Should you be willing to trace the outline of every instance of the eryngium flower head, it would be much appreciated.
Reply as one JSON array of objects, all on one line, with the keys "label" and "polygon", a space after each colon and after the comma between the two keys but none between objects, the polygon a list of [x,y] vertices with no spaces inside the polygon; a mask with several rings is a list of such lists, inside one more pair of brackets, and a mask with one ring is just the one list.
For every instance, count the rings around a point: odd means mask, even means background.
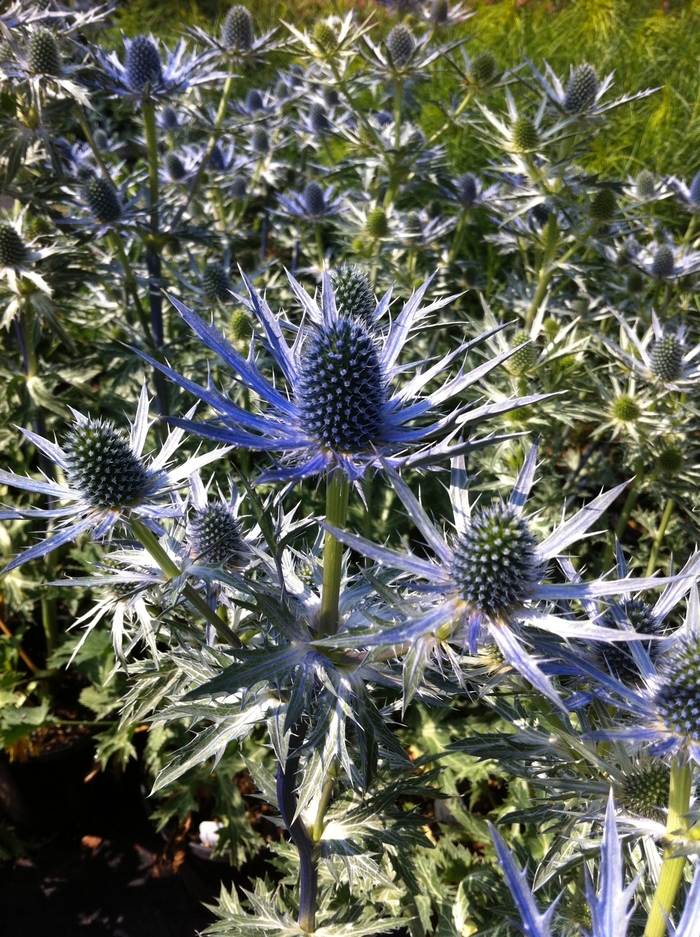
[{"label": "eryngium flower head", "polygon": [[5,224],[0,224],[0,267],[18,267],[25,263],[28,253],[27,249],[20,235],[11,225]]},{"label": "eryngium flower head", "polygon": [[246,110],[252,113],[263,110],[264,106],[263,98],[259,90],[255,89],[250,89],[247,94],[245,104]]},{"label": "eryngium flower head", "polygon": [[60,467],[67,480],[67,485],[44,479],[38,480],[0,469],[0,484],[50,496],[55,503],[50,509],[30,508],[0,511],[0,517],[59,518],[59,524],[51,534],[13,559],[4,569],[8,571],[74,540],[82,533],[92,530],[94,539],[109,537],[116,524],[127,524],[129,516],[136,516],[156,530],[159,519],[182,515],[182,502],[173,503],[170,493],[204,466],[230,450],[226,449],[190,458],[174,469],[166,468],[184,437],[181,429],[171,432],[153,460],[142,455],[149,427],[147,390],[144,384],[140,395],[136,415],[128,440],[109,422],[84,416],[74,411],[75,424],[62,447],[27,430],[22,431],[29,441]]},{"label": "eryngium flower head", "polygon": [[684,350],[683,345],[676,333],[668,331],[654,344],[650,357],[651,370],[653,375],[660,381],[667,383],[673,382],[681,375],[683,368]]},{"label": "eryngium flower head", "polygon": [[232,284],[228,272],[222,263],[212,261],[207,264],[202,277],[202,289],[206,298],[212,302],[218,300],[225,302],[231,299]]},{"label": "eryngium flower head", "polygon": [[464,173],[457,181],[457,196],[460,203],[465,207],[471,206],[477,196],[477,185],[475,177],[469,173]]},{"label": "eryngium flower head", "polygon": [[661,761],[651,760],[624,777],[618,793],[618,798],[621,805],[631,812],[657,821],[662,822],[665,816],[665,808],[668,802],[670,781],[670,769]]},{"label": "eryngium flower head", "polygon": [[506,615],[529,599],[537,580],[538,562],[534,550],[536,542],[524,518],[510,507],[496,504],[490,507],[476,510],[472,515],[469,527],[457,540],[454,546],[453,575],[460,597],[475,609],[488,615],[498,617]]},{"label": "eryngium flower head", "polygon": [[311,181],[305,186],[302,197],[307,213],[312,216],[319,216],[323,214],[325,209],[325,202],[324,191],[318,183]]},{"label": "eryngium flower head", "polygon": [[373,323],[377,303],[368,278],[358,267],[344,264],[331,272],[331,279],[335,295],[336,306],[339,314],[353,319],[357,319],[370,327]]},{"label": "eryngium flower head", "polygon": [[700,637],[696,634],[683,639],[664,658],[663,667],[660,674],[661,681],[654,698],[654,705],[665,728],[668,732],[687,741],[697,750],[700,745]]},{"label": "eryngium flower head", "polygon": [[222,43],[225,48],[232,51],[249,51],[252,47],[254,39],[254,33],[252,16],[244,6],[236,5],[229,10],[222,27]]},{"label": "eryngium flower head", "polygon": [[610,221],[615,215],[617,208],[617,204],[614,193],[610,188],[603,188],[598,191],[590,204],[590,212],[591,216],[594,220],[602,223]]},{"label": "eryngium flower head", "polygon": [[656,191],[655,179],[653,174],[648,170],[641,170],[635,178],[635,187],[638,198],[645,200],[654,198]]},{"label": "eryngium flower head", "polygon": [[152,480],[142,462],[134,453],[127,440],[111,423],[98,419],[89,419],[84,423],[77,424],[68,435],[64,444],[68,476],[71,486],[81,491],[86,501],[98,509],[121,508],[134,505],[149,489]]},{"label": "eryngium flower head", "polygon": [[675,267],[675,261],[673,249],[667,244],[660,244],[654,254],[650,269],[651,274],[659,278],[667,278],[673,275]]},{"label": "eryngium flower head", "polygon": [[55,37],[49,30],[43,27],[39,27],[30,36],[27,52],[27,60],[30,70],[35,74],[42,74],[52,76],[60,75],[61,69],[61,61]]},{"label": "eryngium flower head", "polygon": [[494,54],[489,50],[482,50],[473,57],[469,66],[469,73],[471,78],[474,83],[481,86],[485,86],[491,83],[496,75],[497,69],[497,63]]},{"label": "eryngium flower head", "polygon": [[248,183],[246,177],[240,174],[236,174],[231,179],[228,188],[228,192],[231,198],[239,201],[246,198],[248,189]]},{"label": "eryngium flower head", "polygon": [[93,140],[96,147],[100,150],[106,149],[109,145],[109,138],[107,133],[103,129],[99,128],[95,130],[93,136]]},{"label": "eryngium flower head", "polygon": [[[261,323],[265,348],[288,385],[283,391],[273,373],[269,378],[262,375],[254,357],[244,358],[222,335],[173,297],[171,301],[199,338],[234,370],[238,380],[260,398],[262,413],[249,413],[216,388],[199,386],[162,363],[141,355],[170,378],[211,405],[216,415],[213,422],[173,421],[185,428],[192,428],[197,434],[260,450],[286,454],[287,462],[262,475],[262,480],[300,478],[339,469],[352,481],[358,481],[368,467],[423,465],[472,445],[468,442],[454,443],[449,431],[457,419],[475,423],[518,405],[517,400],[473,408],[462,402],[446,415],[435,411],[507,357],[508,351],[470,371],[463,366],[454,376],[435,385],[455,358],[462,358],[472,343],[466,343],[434,363],[417,361],[412,365],[421,369],[411,382],[396,386],[394,380],[407,369],[396,361],[411,332],[432,312],[446,305],[452,298],[441,298],[421,307],[430,280],[417,290],[384,333],[378,325],[390,306],[390,291],[378,303],[373,331],[338,310],[329,274],[324,273],[320,305],[290,276],[290,285],[305,314],[300,326],[291,325],[295,336],[291,346],[286,342],[287,325],[244,278],[249,295],[246,305]],[[429,381],[431,391],[423,392]]]},{"label": "eryngium flower head", "polygon": [[386,45],[393,65],[398,69],[400,69],[407,65],[415,50],[416,44],[414,35],[408,27],[400,23],[394,26],[389,33],[386,40]]},{"label": "eryngium flower head", "polygon": [[567,85],[563,104],[564,110],[568,113],[573,114],[581,112],[594,102],[599,86],[598,78],[594,68],[589,63],[585,63],[573,71]]},{"label": "eryngium flower head", "polygon": [[338,46],[338,36],[335,30],[327,20],[319,20],[316,24],[314,30],[314,39],[317,45],[322,52],[326,53],[330,52]]},{"label": "eryngium flower head", "polygon": [[227,564],[238,565],[247,552],[243,540],[239,521],[229,506],[216,500],[200,510],[196,510],[189,520],[187,530],[191,551],[199,561],[215,565]]},{"label": "eryngium flower head", "polygon": [[258,127],[253,128],[250,140],[252,151],[261,155],[266,154],[270,151],[270,146],[268,134],[264,127]]},{"label": "eryngium flower head", "polygon": [[140,35],[132,40],[127,49],[125,66],[127,83],[134,93],[142,93],[146,85],[152,87],[159,84],[163,81],[163,71],[159,52],[152,40],[148,36]]},{"label": "eryngium flower head", "polygon": [[330,124],[325,107],[319,102],[315,102],[310,105],[308,116],[308,123],[314,133],[326,133],[330,128]]},{"label": "eryngium flower head", "polygon": [[101,176],[94,176],[87,181],[84,190],[85,200],[94,218],[103,223],[107,224],[118,220],[121,216],[122,210],[118,194],[113,185]]},{"label": "eryngium flower head", "polygon": [[381,434],[383,412],[386,402],[386,384],[377,348],[373,338],[359,321],[347,318],[340,318],[330,326],[318,328],[311,337],[302,354],[302,368],[296,400],[303,424],[323,446],[341,453],[358,453],[368,449],[373,441]]},{"label": "eryngium flower head", "polygon": [[517,151],[526,152],[536,149],[539,141],[539,135],[537,127],[535,123],[530,117],[524,115],[518,117],[512,127],[512,138],[513,144]]},{"label": "eryngium flower head", "polygon": [[444,24],[447,22],[449,14],[449,0],[433,0],[430,9],[430,17],[431,21],[437,24]]},{"label": "eryngium flower head", "polygon": [[167,104],[163,109],[160,118],[161,127],[168,132],[176,131],[179,127],[179,121],[177,113],[173,107]]},{"label": "eryngium flower head", "polygon": [[387,216],[385,210],[378,206],[371,209],[367,216],[365,227],[366,232],[368,236],[374,239],[378,239],[386,237],[389,232],[389,228]]},{"label": "eryngium flower head", "polygon": [[163,162],[166,171],[171,180],[176,182],[184,179],[187,174],[187,170],[182,160],[178,154],[174,152],[169,152],[165,154]]},{"label": "eryngium flower head", "polygon": [[516,376],[523,376],[535,367],[537,357],[534,345],[531,339],[531,335],[526,331],[519,331],[514,337],[510,347],[518,349],[507,362],[506,367],[510,373]]}]

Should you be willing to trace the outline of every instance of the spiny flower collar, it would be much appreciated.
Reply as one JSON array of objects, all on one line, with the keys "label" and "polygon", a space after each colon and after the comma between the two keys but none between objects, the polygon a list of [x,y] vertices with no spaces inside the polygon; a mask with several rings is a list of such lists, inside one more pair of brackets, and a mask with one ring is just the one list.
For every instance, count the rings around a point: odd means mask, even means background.
[{"label": "spiny flower collar", "polygon": [[354,647],[383,648],[414,645],[421,639],[435,636],[441,641],[464,643],[475,656],[486,632],[499,648],[508,663],[529,680],[537,690],[560,706],[564,706],[549,677],[526,649],[518,633],[521,624],[569,639],[604,641],[636,640],[634,635],[589,621],[562,617],[549,610],[549,603],[567,603],[600,597],[629,594],[665,585],[669,580],[657,578],[581,581],[558,584],[544,583],[548,563],[583,535],[625,489],[624,484],[599,495],[539,543],[533,535],[523,510],[535,476],[537,444],[529,452],[507,503],[499,503],[486,508],[473,508],[469,501],[463,458],[454,460],[451,491],[457,537],[448,542],[443,531],[435,526],[416,497],[394,470],[385,466],[390,483],[402,501],[410,517],[436,556],[431,560],[378,545],[355,534],[321,523],[339,540],[384,567],[403,571],[413,580],[427,580],[429,585],[420,589],[430,597],[427,609],[396,625],[365,634],[339,635],[326,640],[339,645],[351,640]]},{"label": "spiny flower collar", "polygon": [[[172,418],[173,423],[193,433],[222,443],[283,454],[284,461],[262,475],[258,481],[298,479],[339,469],[354,483],[360,479],[368,468],[434,465],[479,443],[453,443],[456,424],[472,426],[492,416],[542,398],[536,396],[473,407],[461,403],[449,414],[439,414],[438,408],[467,389],[514,353],[511,349],[466,372],[464,365],[435,391],[422,395],[423,389],[495,330],[464,343],[434,363],[416,362],[417,374],[400,387],[394,384],[396,376],[407,369],[396,362],[413,329],[454,298],[450,296],[421,305],[432,276],[415,292],[396,319],[382,330],[381,318],[388,312],[391,290],[378,303],[372,324],[338,311],[330,276],[324,272],[321,304],[312,299],[291,275],[289,283],[305,314],[300,327],[275,314],[243,274],[250,299],[244,302],[262,326],[262,344],[284,376],[288,393],[279,390],[258,368],[253,341],[246,359],[214,328],[172,296],[172,303],[206,347],[218,354],[234,373],[234,378],[260,398],[262,411],[251,414],[210,383],[204,388],[165,365],[139,352],[152,366],[211,406],[216,416],[206,423]],[[294,343],[290,347],[283,330],[295,332]]]}]

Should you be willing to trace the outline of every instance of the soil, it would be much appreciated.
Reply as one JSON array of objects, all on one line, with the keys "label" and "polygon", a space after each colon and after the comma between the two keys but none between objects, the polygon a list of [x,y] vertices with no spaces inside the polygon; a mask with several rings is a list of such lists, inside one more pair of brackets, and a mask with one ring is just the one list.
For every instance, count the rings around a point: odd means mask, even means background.
[{"label": "soil", "polygon": [[193,937],[215,918],[201,903],[214,901],[222,883],[231,888],[234,873],[227,865],[200,860],[178,842],[166,842],[150,824],[140,789],[140,768],[133,762],[124,770],[96,771],[91,744],[76,744],[61,756],[30,758],[25,763],[0,764],[0,787],[8,782],[21,795],[12,802],[4,799],[9,818],[0,812],[0,823],[23,843],[24,854],[15,860],[0,864],[0,901],[3,937]]}]

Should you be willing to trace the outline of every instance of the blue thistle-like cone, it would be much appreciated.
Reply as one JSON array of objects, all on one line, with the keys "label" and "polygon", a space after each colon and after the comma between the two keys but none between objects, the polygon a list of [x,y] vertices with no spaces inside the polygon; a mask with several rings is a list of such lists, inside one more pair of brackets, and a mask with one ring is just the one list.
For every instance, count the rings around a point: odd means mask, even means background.
[{"label": "blue thistle-like cone", "polygon": [[186,168],[182,160],[176,152],[167,152],[164,158],[164,166],[170,178],[174,181],[181,181],[187,174]]},{"label": "blue thistle-like cone", "polygon": [[179,126],[179,122],[177,113],[171,105],[167,105],[163,109],[161,116],[161,122],[162,126],[166,131],[171,132],[177,130]]},{"label": "blue thistle-like cone", "polygon": [[253,112],[255,111],[263,111],[263,99],[261,93],[256,89],[250,89],[246,98],[246,109]]},{"label": "blue thistle-like cone", "polygon": [[547,206],[543,201],[533,206],[530,213],[531,221],[539,229],[543,228],[548,222],[550,214],[549,208]]},{"label": "blue thistle-like cone", "polygon": [[652,260],[651,269],[652,275],[661,278],[667,278],[673,275],[675,268],[675,260],[672,248],[666,244],[662,244],[657,249]]},{"label": "blue thistle-like cone", "polygon": [[582,316],[587,313],[590,305],[587,297],[583,296],[577,296],[571,303],[572,312],[578,316]]},{"label": "blue thistle-like cone", "polygon": [[683,346],[675,333],[667,332],[655,344],[651,353],[651,370],[654,376],[660,381],[666,383],[676,380],[682,372],[683,360]]},{"label": "blue thistle-like cone", "polygon": [[644,284],[644,278],[641,271],[633,268],[629,273],[627,279],[627,291],[635,295],[642,291]]},{"label": "blue thistle-like cone", "polygon": [[192,553],[201,561],[214,565],[230,564],[239,566],[246,552],[239,522],[228,506],[220,502],[214,502],[201,511],[196,511],[188,523],[187,533]]},{"label": "blue thistle-like cone", "polygon": [[107,180],[100,176],[94,176],[87,181],[84,190],[84,196],[92,215],[99,221],[103,223],[110,223],[120,219],[122,212],[121,205],[116,190]]},{"label": "blue thistle-like cone", "polygon": [[394,26],[389,33],[386,40],[386,45],[391,59],[391,63],[397,68],[403,68],[410,60],[415,50],[416,45],[415,38],[412,32],[406,25],[399,23]]},{"label": "blue thistle-like cone", "polygon": [[493,53],[489,50],[483,50],[474,56],[469,65],[469,72],[473,82],[478,85],[483,86],[489,85],[494,79],[497,73],[497,62]]},{"label": "blue thistle-like cone", "polygon": [[637,769],[624,777],[616,798],[619,803],[628,810],[639,815],[658,821],[663,822],[666,816],[664,808],[668,804],[670,781],[670,768],[661,761],[655,760]]},{"label": "blue thistle-like cone", "polygon": [[56,229],[48,217],[41,215],[36,215],[31,218],[28,225],[27,230],[30,239],[41,237],[49,236],[54,234]]},{"label": "blue thistle-like cone", "polygon": [[128,48],[125,65],[127,82],[132,91],[136,93],[142,93],[147,85],[153,87],[161,83],[163,79],[162,65],[159,52],[153,41],[147,36],[141,35],[134,38]]},{"label": "blue thistle-like cone", "polygon": [[25,263],[27,256],[27,249],[21,237],[11,225],[4,224],[0,224],[0,267],[18,267]]},{"label": "blue thistle-like cone", "polygon": [[253,47],[254,37],[253,20],[249,11],[241,5],[236,5],[229,10],[222,27],[222,44],[228,51],[248,51]]},{"label": "blue thistle-like cone", "polygon": [[376,301],[368,277],[356,266],[344,264],[331,273],[331,277],[337,310],[344,316],[362,321],[367,327],[371,327],[376,309]]},{"label": "blue thistle-like cone", "polygon": [[700,637],[693,636],[688,638],[668,654],[660,676],[661,683],[654,697],[654,703],[663,723],[670,732],[693,742],[700,742]]},{"label": "blue thistle-like cone", "polygon": [[587,62],[575,69],[568,82],[563,103],[564,110],[570,114],[578,113],[586,109],[594,102],[599,86],[598,78],[595,69]]},{"label": "blue thistle-like cone", "polygon": [[302,195],[302,199],[307,213],[312,216],[319,216],[324,213],[326,206],[324,192],[322,188],[318,183],[311,181],[305,187]]},{"label": "blue thistle-like cone", "polygon": [[302,373],[297,399],[303,427],[324,446],[341,453],[356,453],[366,451],[379,436],[383,422],[383,411],[386,401],[386,384],[376,345],[369,331],[357,319],[341,318],[329,327],[316,329],[307,341],[302,356]]},{"label": "blue thistle-like cone", "polygon": [[512,137],[513,143],[516,149],[521,152],[525,152],[533,150],[537,147],[539,140],[539,133],[535,123],[529,116],[521,116],[516,119],[512,129]]},{"label": "blue thistle-like cone", "polygon": [[251,136],[251,146],[254,152],[261,154],[261,155],[266,154],[270,151],[270,145],[267,131],[262,127],[254,127]]},{"label": "blue thistle-like cone", "polygon": [[448,21],[449,13],[449,0],[432,0],[430,12],[431,21],[437,24],[444,24]]},{"label": "blue thistle-like cone", "polygon": [[473,608],[490,616],[502,617],[523,604],[531,594],[537,582],[537,563],[534,551],[536,541],[524,518],[509,506],[498,504],[474,511],[469,528],[455,543],[452,576],[461,598]]},{"label": "blue thistle-like cone", "polygon": [[86,423],[75,426],[68,435],[64,448],[67,455],[68,474],[72,487],[76,488],[91,505],[99,509],[116,509],[135,505],[150,488],[152,477],[131,449],[128,443],[112,424],[101,419],[89,419]]},{"label": "blue thistle-like cone", "polygon": [[457,184],[457,197],[461,205],[465,207],[470,207],[473,203],[477,196],[477,185],[475,177],[469,173],[465,173],[459,177]]},{"label": "blue thistle-like cone", "polygon": [[275,97],[279,99],[283,99],[289,96],[290,92],[289,86],[287,84],[283,79],[279,79],[275,85],[274,91]]},{"label": "blue thistle-like cone", "polygon": [[610,221],[614,216],[617,210],[617,204],[614,193],[610,188],[604,188],[597,192],[590,205],[590,212],[591,216],[594,220],[602,223]]},{"label": "blue thistle-like cone", "polygon": [[[629,646],[623,642],[615,643],[600,643],[596,652],[599,660],[605,669],[624,684],[631,685],[640,683],[641,676]],[[640,634],[658,636],[663,632],[663,626],[654,615],[652,607],[641,599],[628,599],[620,606],[631,629]],[[618,628],[618,621],[612,612],[607,612],[602,618],[603,626],[613,629]],[[647,649],[653,659],[656,653],[656,645],[650,641],[647,645]]]},{"label": "blue thistle-like cone", "polygon": [[246,177],[240,174],[237,174],[232,177],[228,190],[232,199],[240,201],[246,198],[248,189],[248,185]]},{"label": "blue thistle-like cone", "polygon": [[224,172],[226,167],[225,160],[221,148],[217,142],[213,147],[209,156],[208,164],[210,168],[216,172]]},{"label": "blue thistle-like cone", "polygon": [[700,172],[698,172],[692,181],[689,192],[689,198],[692,203],[696,205],[700,205]]},{"label": "blue thistle-like cone", "polygon": [[338,92],[335,88],[329,86],[324,88],[322,94],[326,107],[331,108],[337,107],[340,103],[340,96]]},{"label": "blue thistle-like cone", "polygon": [[318,102],[313,102],[309,109],[309,122],[312,128],[315,133],[324,133],[330,128],[330,124],[325,107]]},{"label": "blue thistle-like cone", "polygon": [[202,287],[205,297],[211,301],[219,300],[223,302],[230,301],[231,297],[232,285],[229,275],[224,265],[218,262],[209,262],[206,266],[202,278]]},{"label": "blue thistle-like cone", "polygon": [[30,70],[35,74],[41,74],[51,76],[59,75],[61,71],[61,61],[55,37],[49,30],[43,27],[39,27],[30,36],[27,52],[27,59]]},{"label": "blue thistle-like cone", "polygon": [[293,64],[289,66],[288,74],[290,83],[294,87],[299,87],[304,79],[304,72],[301,66],[297,64]]},{"label": "blue thistle-like cone", "polygon": [[404,228],[407,234],[412,235],[420,235],[423,229],[424,223],[417,212],[410,212],[407,216],[404,223]]},{"label": "blue thistle-like cone", "polygon": [[641,170],[637,175],[635,179],[635,187],[637,196],[642,199],[648,200],[653,198],[655,194],[655,179],[653,174],[648,170]]},{"label": "blue thistle-like cone", "polygon": [[93,138],[96,147],[100,150],[106,149],[109,143],[109,139],[107,133],[103,129],[99,128],[94,131]]}]

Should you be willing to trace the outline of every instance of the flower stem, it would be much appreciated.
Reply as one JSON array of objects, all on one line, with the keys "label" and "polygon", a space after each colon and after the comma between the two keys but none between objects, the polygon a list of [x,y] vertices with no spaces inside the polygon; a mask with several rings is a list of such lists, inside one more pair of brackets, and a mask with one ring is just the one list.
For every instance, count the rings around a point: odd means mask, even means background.
[{"label": "flower stem", "polygon": [[[341,579],[343,547],[330,533],[326,532],[324,540],[323,578],[320,616],[318,632],[320,637],[336,633],[338,624],[338,610]],[[344,526],[347,516],[349,485],[346,476],[339,470],[328,477],[326,500],[326,521],[334,526]]]},{"label": "flower stem", "polygon": [[669,498],[666,502],[659,527],[653,543],[645,575],[648,577],[652,575],[658,559],[659,550],[675,506],[675,502]]},{"label": "flower stem", "polygon": [[[133,533],[144,548],[160,568],[168,580],[179,577],[182,572],[160,544],[155,534],[140,520],[132,518],[130,522]],[[189,583],[185,584],[182,590],[182,595],[202,616],[215,630],[219,636],[233,646],[240,647],[241,643],[239,639]]]},{"label": "flower stem", "polygon": [[[671,913],[676,895],[680,885],[686,860],[684,856],[672,858],[673,849],[672,845],[666,849],[656,890],[644,933],[644,937],[664,937],[667,929],[667,921]],[[689,764],[683,763],[676,758],[672,764],[666,832],[671,835],[680,830],[687,830],[687,822],[684,818],[689,809],[692,777]]]}]

